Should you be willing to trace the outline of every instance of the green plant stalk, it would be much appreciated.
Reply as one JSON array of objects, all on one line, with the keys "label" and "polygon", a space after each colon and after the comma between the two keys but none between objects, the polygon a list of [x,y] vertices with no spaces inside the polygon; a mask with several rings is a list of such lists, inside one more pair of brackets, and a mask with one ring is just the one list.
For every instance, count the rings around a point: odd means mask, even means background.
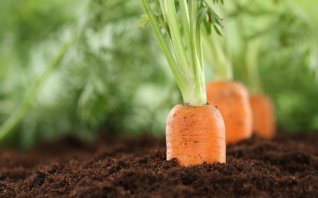
[{"label": "green plant stalk", "polygon": [[164,3],[167,16],[167,22],[170,29],[170,30],[172,45],[174,47],[176,58],[178,63],[181,67],[184,72],[186,72],[187,76],[188,74],[189,69],[188,68],[190,64],[189,60],[188,62],[187,52],[183,43],[182,33],[181,35],[179,21],[177,20],[178,16],[177,15],[175,6],[175,2],[170,0],[165,0]]},{"label": "green plant stalk", "polygon": [[244,81],[249,91],[254,93],[257,92],[261,92],[261,89],[262,90],[258,71],[257,67],[258,67],[257,63],[258,53],[258,47],[251,45],[251,40],[246,39],[244,29],[245,31],[245,25],[244,20],[241,16],[237,16],[237,20],[236,24],[238,29],[238,35],[242,43],[242,46],[240,56],[241,64],[245,64],[241,67],[245,77]]},{"label": "green plant stalk", "polygon": [[[182,0],[179,0],[179,3],[181,11],[182,17],[183,31],[185,35],[188,47],[189,46],[191,46],[191,35],[190,31],[191,27],[190,26],[189,11],[188,11],[189,9],[187,4],[186,1]],[[189,55],[189,62],[192,63],[193,63],[193,56],[191,55]]]},{"label": "green plant stalk", "polygon": [[193,59],[194,75],[195,75],[196,95],[200,96],[199,100],[201,100],[199,102],[207,103],[206,89],[205,84],[205,79],[204,75],[203,58],[202,54],[201,29],[200,23],[197,19],[197,15],[198,1],[194,0],[189,0],[190,14],[190,33],[192,36],[192,43],[191,47]]},{"label": "green plant stalk", "polygon": [[[189,65],[191,64],[193,71],[188,73],[188,76],[191,76],[191,81],[195,80],[194,81],[195,85],[193,88],[192,82],[189,87],[189,95],[190,102],[185,101],[185,103],[194,106],[201,106],[207,103],[205,87],[205,82],[201,63],[200,58],[201,55],[198,53],[202,52],[197,49],[201,47],[200,38],[201,30],[197,31],[197,15],[198,3],[197,1],[189,0],[189,8],[188,6],[189,11],[184,10],[183,13],[188,13],[189,17],[189,26],[188,23],[182,28],[187,30],[189,27],[189,37],[187,40],[191,43],[186,43],[181,49],[175,48],[175,53],[177,54],[182,53],[186,54],[188,49],[190,51],[189,56],[192,61]],[[174,1],[167,0],[164,2],[168,3],[167,10],[167,16],[168,20],[173,20],[177,19],[177,15],[175,9]],[[177,27],[178,21],[175,20],[176,24],[169,24],[169,27],[173,29]],[[182,43],[183,39],[180,32],[179,38]],[[187,1],[183,0],[182,4],[186,5]],[[187,71],[191,71],[191,68],[187,67]],[[185,51],[180,53],[179,50]],[[183,5],[184,9],[187,8]]]},{"label": "green plant stalk", "polygon": [[258,69],[258,57],[259,51],[260,41],[256,40],[253,40],[249,42],[246,55],[246,63],[248,79],[249,88],[251,93],[262,93],[262,89],[260,77]]},{"label": "green plant stalk", "polygon": [[[191,106],[199,106],[206,105],[207,102],[205,90],[205,83],[202,83],[204,80],[202,67],[198,58],[196,46],[196,35],[192,25],[192,24],[196,24],[196,18],[192,19],[191,18],[193,13],[197,8],[197,2],[193,3],[192,0],[189,1],[189,9],[187,6],[187,0],[180,0],[181,13],[183,14],[182,26],[182,30],[187,31],[185,40],[181,32],[174,0],[160,0],[160,5],[161,11],[168,25],[170,32],[170,39],[166,40],[161,32],[159,24],[163,23],[155,17],[150,8],[149,2],[146,0],[141,0],[142,4],[147,15],[148,15],[150,24],[155,34],[157,40],[167,60],[179,88],[182,94],[184,103]],[[172,49],[170,49],[168,44],[170,41],[172,45]],[[183,18],[188,13],[189,17]],[[196,12],[193,16],[196,16]]]},{"label": "green plant stalk", "polygon": [[[141,0],[142,4],[147,15],[149,17],[149,21],[152,28],[155,34],[155,38],[156,38],[163,53],[166,58],[166,59],[178,86],[180,88],[181,92],[182,93],[186,92],[187,83],[184,81],[180,71],[178,70],[178,66],[176,61],[175,60],[173,55],[170,51],[169,47],[167,44],[165,39],[160,30],[159,24],[157,23],[156,18],[152,12],[148,3],[147,0]],[[164,11],[162,16],[166,17],[166,15]],[[162,0],[159,2],[162,3]],[[161,20],[160,23],[162,23]]]},{"label": "green plant stalk", "polygon": [[233,69],[231,61],[228,59],[225,50],[220,43],[220,42],[217,37],[213,31],[210,36],[205,30],[204,32],[204,52],[205,58],[209,65],[212,66],[214,72],[214,76],[215,80],[232,80],[233,78]]},{"label": "green plant stalk", "polygon": [[174,59],[173,55],[170,51],[169,47],[166,42],[164,37],[161,33],[160,28],[153,13],[152,13],[149,5],[147,2],[147,0],[141,0],[142,3],[145,11],[149,18],[149,21],[152,28],[155,34],[155,38],[156,38],[158,42],[160,47],[164,54],[166,58],[171,70],[176,81],[181,90],[183,90],[185,86],[185,85],[182,81],[182,77],[177,68],[177,63]]},{"label": "green plant stalk", "polygon": [[65,55],[71,46],[74,42],[76,40],[77,36],[73,36],[62,46],[55,57],[42,74],[36,80],[32,86],[30,90],[25,96],[16,111],[13,112],[2,125],[0,129],[0,140],[1,140],[6,137],[21,120],[25,115],[32,105],[35,98],[40,89],[43,84],[47,79],[52,72],[59,66]]},{"label": "green plant stalk", "polygon": [[[239,50],[238,54],[235,54],[236,59],[235,66],[237,68],[239,68],[239,70],[235,70],[242,76],[242,81],[249,89],[249,80],[247,80],[249,77],[247,73],[246,59],[247,47],[247,43],[245,35],[245,26],[242,16],[236,15],[234,21],[235,19],[235,25],[237,29],[237,34],[236,34],[238,38],[240,46],[240,50]],[[234,4],[236,8],[240,8],[241,6],[239,2],[240,1],[233,1],[233,5]]]}]

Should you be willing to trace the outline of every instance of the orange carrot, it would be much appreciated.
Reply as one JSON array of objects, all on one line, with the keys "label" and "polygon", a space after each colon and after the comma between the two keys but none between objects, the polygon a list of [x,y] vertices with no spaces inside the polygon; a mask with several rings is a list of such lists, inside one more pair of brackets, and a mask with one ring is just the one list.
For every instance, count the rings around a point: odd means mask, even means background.
[{"label": "orange carrot", "polygon": [[252,135],[252,114],[249,99],[248,93],[245,87],[241,84],[237,82],[231,81],[217,81],[207,84],[207,94],[208,102],[217,106],[221,113],[224,119],[226,131],[226,144],[232,144],[248,138]]},{"label": "orange carrot", "polygon": [[[165,56],[172,72],[174,78],[180,90],[185,106],[180,105],[176,105],[169,114],[167,119],[166,132],[167,160],[176,158],[180,166],[188,166],[201,164],[205,162],[209,163],[226,161],[225,127],[223,119],[219,111],[213,106],[207,105],[207,101],[203,60],[202,39],[201,40],[203,26],[207,29],[222,27],[222,22],[220,17],[215,14],[211,5],[200,1],[189,1],[185,0],[179,1],[167,0],[154,2],[147,0],[140,0],[147,15],[149,23],[154,32],[160,48]],[[209,12],[198,14],[203,10],[208,10]],[[213,21],[209,20],[212,16]]]},{"label": "orange carrot", "polygon": [[275,124],[275,119],[274,110],[271,99],[267,96],[262,94],[253,94],[255,95],[250,95],[250,101],[252,109],[253,121],[253,132],[257,134],[259,136],[266,139],[271,139],[275,134],[276,127]]},{"label": "orange carrot", "polygon": [[219,111],[211,105],[193,107],[180,105],[176,105],[171,111],[167,118],[166,133],[167,159],[168,160],[175,158],[177,159],[179,165],[188,166],[201,164],[204,162],[210,163],[215,162],[225,163],[226,159],[225,130],[224,121]]}]

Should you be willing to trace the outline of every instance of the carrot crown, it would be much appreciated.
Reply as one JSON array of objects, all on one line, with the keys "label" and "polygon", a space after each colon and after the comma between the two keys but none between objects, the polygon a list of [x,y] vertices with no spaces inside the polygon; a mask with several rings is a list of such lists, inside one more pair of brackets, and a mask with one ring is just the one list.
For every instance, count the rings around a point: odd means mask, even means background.
[{"label": "carrot crown", "polygon": [[[212,24],[217,31],[220,25],[221,27],[221,20],[205,0],[141,0],[149,22],[153,30],[161,48],[167,60],[174,77],[182,95],[184,103],[191,106],[201,106],[207,103],[203,62],[201,35],[202,23],[208,29],[210,29]],[[223,2],[223,0],[213,0],[213,2]]]}]

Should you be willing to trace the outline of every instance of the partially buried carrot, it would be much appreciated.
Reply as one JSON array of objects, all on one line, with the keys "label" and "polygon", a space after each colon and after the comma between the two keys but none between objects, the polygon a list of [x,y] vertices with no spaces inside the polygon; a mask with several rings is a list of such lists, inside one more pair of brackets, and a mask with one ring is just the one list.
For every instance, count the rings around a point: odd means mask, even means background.
[{"label": "partially buried carrot", "polygon": [[[221,20],[212,9],[205,1],[189,0],[181,0],[177,1],[171,0],[162,0],[158,1],[148,0],[141,0],[142,4],[147,15],[146,21],[150,23],[160,47],[164,54],[169,64],[170,68],[182,95],[184,105],[176,105],[171,111],[167,118],[166,131],[167,160],[176,159],[179,165],[184,166],[198,165],[203,163],[226,162],[225,130],[223,118],[218,110],[213,106],[207,105],[207,100],[205,82],[205,77],[202,57],[202,43],[201,38],[202,22],[204,22],[206,28],[215,27],[221,24]],[[216,19],[211,22],[210,18]]]},{"label": "partially buried carrot", "polygon": [[166,133],[167,157],[167,161],[176,157],[179,164],[185,166],[200,164],[204,162],[210,163],[215,162],[225,162],[226,160],[225,151],[226,147],[224,139],[225,139],[225,128],[222,116],[216,108],[210,105],[198,107],[189,107],[181,105],[176,105],[172,110],[167,118]]},{"label": "partially buried carrot", "polygon": [[244,86],[238,82],[232,81],[216,81],[207,84],[207,95],[208,101],[212,104],[217,106],[221,113],[224,119],[226,130],[226,144],[232,144],[251,137],[252,133],[252,117],[251,106],[250,106],[248,93]]},{"label": "partially buried carrot", "polygon": [[259,136],[266,139],[270,139],[274,137],[276,128],[275,123],[275,119],[274,110],[271,99],[266,95],[262,94],[252,94],[250,97],[250,101],[252,109],[253,121],[253,132]]}]

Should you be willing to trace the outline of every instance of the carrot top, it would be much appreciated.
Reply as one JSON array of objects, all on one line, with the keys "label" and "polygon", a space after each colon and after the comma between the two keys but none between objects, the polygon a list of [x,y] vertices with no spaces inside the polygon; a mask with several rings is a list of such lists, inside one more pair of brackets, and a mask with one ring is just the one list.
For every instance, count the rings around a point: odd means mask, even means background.
[{"label": "carrot top", "polygon": [[[201,36],[202,30],[201,26],[204,25],[206,29],[211,30],[212,25],[217,32],[222,25],[221,20],[211,7],[207,0],[141,0],[143,6],[146,13],[146,18],[149,22],[153,30],[161,48],[167,60],[174,77],[182,95],[184,103],[191,106],[201,106],[207,103],[203,62],[202,45]],[[220,2],[223,3],[223,0],[213,0],[214,3]]]}]

